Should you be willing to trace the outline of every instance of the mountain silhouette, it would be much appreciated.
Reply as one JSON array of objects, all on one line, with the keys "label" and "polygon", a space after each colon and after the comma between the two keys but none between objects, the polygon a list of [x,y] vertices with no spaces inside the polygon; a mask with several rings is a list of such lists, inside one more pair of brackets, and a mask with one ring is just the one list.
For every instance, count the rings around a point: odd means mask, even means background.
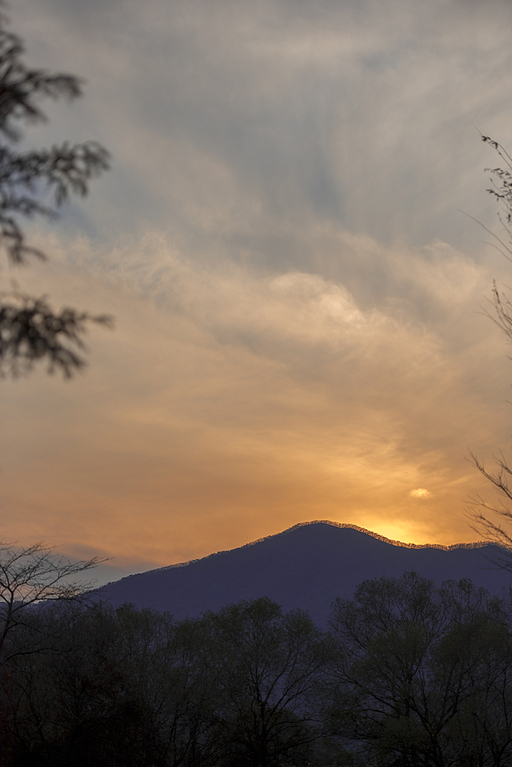
[{"label": "mountain silhouette", "polygon": [[467,578],[494,594],[506,595],[512,577],[505,568],[497,566],[496,561],[506,561],[509,551],[494,544],[482,542],[449,546],[405,544],[387,539],[358,527],[326,521],[315,521],[297,525],[281,533],[264,538],[236,549],[221,552],[196,560],[125,577],[91,592],[91,596],[103,599],[116,606],[129,601],[138,608],[151,607],[159,611],[169,611],[178,619],[198,616],[207,609],[215,611],[233,602],[267,596],[279,603],[286,611],[295,608],[304,608],[320,626],[325,627],[331,604],[336,597],[351,599],[356,588],[364,580],[385,577],[400,577],[405,571],[414,571],[437,582]]}]

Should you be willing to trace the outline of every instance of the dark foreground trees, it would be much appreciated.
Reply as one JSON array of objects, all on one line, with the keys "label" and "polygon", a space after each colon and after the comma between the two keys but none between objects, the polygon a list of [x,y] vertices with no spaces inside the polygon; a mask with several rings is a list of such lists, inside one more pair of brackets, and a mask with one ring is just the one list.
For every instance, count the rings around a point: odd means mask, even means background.
[{"label": "dark foreground trees", "polygon": [[265,599],[232,606],[202,619],[178,622],[150,610],[138,611],[128,605],[116,610],[102,604],[83,609],[44,609],[38,617],[47,635],[52,624],[55,641],[50,653],[17,656],[5,681],[9,687],[10,712],[6,758],[13,767],[106,766],[140,767],[153,765],[189,767],[231,765],[265,767],[288,764],[311,764],[311,744],[319,738],[318,692],[324,655],[322,634],[302,612],[284,615],[277,604]]},{"label": "dark foreground trees", "polygon": [[[48,620],[45,609],[47,605],[59,611],[59,616],[64,616],[66,608],[79,603],[79,598],[91,586],[80,579],[83,573],[95,567],[101,560],[97,558],[85,561],[72,561],[58,553],[50,547],[38,544],[23,548],[0,542],[0,764],[3,764],[2,755],[7,760],[8,746],[13,736],[10,714],[14,697],[14,682],[16,669],[20,669],[22,663],[29,662],[30,656],[41,656],[58,651],[58,636],[64,630],[65,622]],[[32,684],[31,676],[24,675],[24,682]]]},{"label": "dark foreground trees", "polygon": [[333,712],[335,727],[352,741],[352,753],[359,753],[363,764],[384,767],[396,765],[403,767],[504,767],[512,762],[512,638],[509,614],[504,604],[468,581],[445,583],[440,587],[414,573],[408,573],[400,579],[384,579],[362,583],[351,602],[335,602],[330,623],[337,646],[330,669],[334,683]]},{"label": "dark foreground trees", "polygon": [[[141,671],[133,663],[142,663],[146,656],[146,615],[133,611],[128,622],[125,610],[117,613],[100,607],[88,610],[79,609],[74,605],[64,610],[57,606],[40,611],[35,618],[45,636],[53,638],[51,645],[46,644],[44,652],[29,655],[19,654],[9,668],[4,683],[8,688],[8,731],[4,735],[4,763],[9,765],[43,767],[105,765],[148,765],[157,763],[154,731],[142,685],[139,689]],[[158,639],[159,620],[155,614],[151,625]]]},{"label": "dark foreground trees", "polygon": [[216,709],[219,720],[218,735],[221,744],[222,763],[228,767],[273,767],[282,764],[310,764],[313,745],[322,733],[321,702],[323,671],[327,655],[325,640],[309,616],[302,611],[293,611],[285,615],[277,604],[265,597],[251,602],[242,602],[205,616],[208,633],[209,662],[215,671],[218,687]]},{"label": "dark foreground trees", "polygon": [[[48,602],[61,604],[77,600],[91,585],[80,580],[79,576],[93,568],[103,560],[98,557],[82,561],[72,561],[56,552],[53,548],[40,543],[27,547],[18,547],[0,542],[0,668],[19,653],[41,652],[43,632],[37,620],[32,627],[35,614],[34,608]],[[11,635],[15,632],[23,633],[23,640],[19,639],[10,643]]]},{"label": "dark foreground trees", "polygon": [[[353,600],[334,603],[329,632],[321,632],[302,611],[285,612],[268,598],[239,603],[199,619],[176,622],[170,616],[126,605],[116,610],[106,605],[53,605],[34,612],[32,625],[46,638],[43,652],[15,654],[1,677],[8,708],[0,745],[4,765],[11,767],[226,767],[292,767],[508,767],[512,762],[512,633],[509,606],[466,581],[437,585],[410,572],[400,579],[384,579],[362,583]],[[23,630],[11,634],[12,647],[23,646]]]}]

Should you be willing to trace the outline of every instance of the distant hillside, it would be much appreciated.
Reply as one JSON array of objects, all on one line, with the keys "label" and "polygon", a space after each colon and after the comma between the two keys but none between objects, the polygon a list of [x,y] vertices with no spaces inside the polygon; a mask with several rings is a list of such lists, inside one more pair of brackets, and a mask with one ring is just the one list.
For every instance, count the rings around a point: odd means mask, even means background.
[{"label": "distant hillside", "polygon": [[325,521],[317,521],[298,525],[280,533],[233,550],[220,552],[201,559],[126,577],[94,591],[93,595],[118,605],[128,601],[139,607],[153,607],[160,611],[169,611],[178,618],[199,616],[204,610],[216,610],[235,601],[267,596],[278,602],[287,610],[298,607],[306,609],[320,625],[325,625],[331,603],[336,597],[351,598],[357,585],[366,579],[382,577],[399,577],[406,571],[413,571],[437,581],[468,578],[496,594],[505,593],[512,578],[509,573],[493,564],[497,557],[503,559],[508,553],[498,546],[482,542],[449,546],[405,544],[387,539],[357,527]]}]

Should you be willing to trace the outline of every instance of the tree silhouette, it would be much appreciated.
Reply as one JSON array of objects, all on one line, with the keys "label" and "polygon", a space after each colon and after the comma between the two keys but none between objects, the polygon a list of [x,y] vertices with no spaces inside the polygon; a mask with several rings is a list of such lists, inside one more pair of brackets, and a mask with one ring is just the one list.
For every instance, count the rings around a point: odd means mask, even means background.
[{"label": "tree silhouette", "polygon": [[[46,259],[45,254],[28,243],[22,221],[39,216],[55,218],[57,209],[72,194],[82,196],[87,194],[89,181],[109,167],[109,153],[94,140],[79,144],[67,142],[38,150],[18,151],[17,143],[22,136],[21,125],[33,125],[47,120],[39,105],[41,98],[72,100],[82,95],[82,80],[69,74],[50,74],[43,70],[31,69],[23,61],[24,47],[20,38],[6,30],[6,17],[0,13],[0,245],[10,265],[26,264],[31,257]],[[69,307],[55,313],[45,297],[35,297],[13,292],[0,294],[0,375],[18,375],[28,372],[36,361],[47,360],[49,373],[57,369],[67,378],[85,364],[83,353],[85,346],[83,338],[88,322],[112,324],[109,316],[94,316]]]},{"label": "tree silhouette", "polygon": [[[491,470],[487,469],[483,460],[471,453],[470,461],[491,484],[498,493],[497,502],[489,502],[479,496],[469,499],[470,509],[469,513],[473,528],[487,539],[512,549],[512,536],[502,524],[512,521],[512,510],[509,505],[512,500],[512,471],[504,455],[501,451],[495,457],[495,467]],[[491,185],[487,190],[502,205],[498,215],[501,229],[501,236],[484,226],[493,239],[491,243],[507,260],[512,262],[512,158],[503,146],[488,136],[482,135],[482,141],[489,144],[497,153],[501,159],[501,166],[486,169],[491,175]],[[492,310],[485,312],[504,334],[510,344],[512,342],[512,302],[506,293],[501,292],[494,282],[493,293]],[[496,557],[496,564],[507,569],[512,569],[512,561],[509,554],[505,553]]]},{"label": "tree silhouette", "polygon": [[[41,652],[41,631],[36,630],[31,633],[30,608],[43,602],[74,601],[91,588],[92,583],[80,582],[79,576],[105,560],[99,557],[76,562],[56,553],[54,548],[39,543],[21,548],[0,542],[0,668],[6,661],[20,653]],[[22,646],[8,647],[8,640],[12,632],[23,627],[29,638]]]},{"label": "tree silhouette", "polygon": [[512,637],[506,604],[467,580],[445,582],[440,585],[413,572],[407,572],[400,578],[383,578],[365,581],[358,587],[352,600],[334,600],[329,623],[335,643],[330,670],[334,687],[333,720],[352,748],[357,744],[364,758],[362,764],[384,767],[441,767],[498,766],[509,764],[512,757],[510,714],[512,702],[509,680],[512,669]]}]

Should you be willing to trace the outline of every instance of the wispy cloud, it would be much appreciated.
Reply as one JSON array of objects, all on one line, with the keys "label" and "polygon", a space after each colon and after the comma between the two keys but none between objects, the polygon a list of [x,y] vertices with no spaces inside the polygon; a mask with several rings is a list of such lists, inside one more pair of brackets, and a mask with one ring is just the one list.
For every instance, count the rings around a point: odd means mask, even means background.
[{"label": "wispy cloud", "polygon": [[20,273],[2,272],[5,286],[14,275],[23,288],[117,316],[117,330],[91,333],[91,365],[86,375],[69,385],[41,376],[3,384],[0,392],[2,493],[5,537],[56,541],[119,554],[134,561],[163,564],[239,544],[309,518],[334,518],[410,540],[448,543],[473,537],[462,512],[465,495],[483,490],[479,477],[464,460],[468,447],[487,454],[508,440],[505,412],[509,375],[503,341],[479,311],[495,277],[506,281],[507,265],[480,241],[485,238],[459,208],[492,226],[496,210],[485,192],[483,168],[493,162],[476,128],[512,145],[510,3],[434,2],[344,2],[152,0],[142,5],[134,0],[19,0],[10,11],[15,29],[25,37],[31,63],[86,76],[86,98],[72,107],[50,104],[50,123],[27,135],[27,144],[96,138],[114,152],[113,169],[81,205],[69,204],[53,234],[42,228],[32,230],[53,260]]},{"label": "wispy cloud", "polygon": [[[36,266],[24,276],[29,290],[52,288],[54,300],[81,303],[85,296],[91,310],[108,309],[118,317],[115,333],[94,331],[90,370],[69,386],[39,377],[4,385],[5,441],[0,458],[4,475],[4,507],[13,512],[6,528],[35,533],[43,522],[48,536],[100,547],[109,540],[109,551],[159,562],[183,559],[279,529],[300,519],[329,518],[374,528],[401,529],[408,539],[445,541],[471,536],[462,515],[463,497],[479,484],[463,460],[467,445],[478,446],[504,429],[489,392],[503,392],[505,365],[495,367],[495,381],[481,375],[482,364],[494,365],[500,350],[476,330],[473,307],[480,274],[465,257],[440,246],[445,258],[433,258],[431,250],[398,253],[368,240],[349,238],[354,249],[379,251],[383,263],[403,260],[410,283],[422,292],[424,304],[467,316],[465,328],[436,321],[415,302],[381,302],[381,307],[362,307],[343,284],[306,272],[261,273],[224,261],[207,268],[184,257],[161,238],[150,236],[112,251],[92,250],[85,239],[62,246],[55,238],[45,246],[55,255],[51,265]],[[434,499],[416,519],[410,490],[427,486]],[[456,270],[461,280],[450,286],[449,275]]]}]

